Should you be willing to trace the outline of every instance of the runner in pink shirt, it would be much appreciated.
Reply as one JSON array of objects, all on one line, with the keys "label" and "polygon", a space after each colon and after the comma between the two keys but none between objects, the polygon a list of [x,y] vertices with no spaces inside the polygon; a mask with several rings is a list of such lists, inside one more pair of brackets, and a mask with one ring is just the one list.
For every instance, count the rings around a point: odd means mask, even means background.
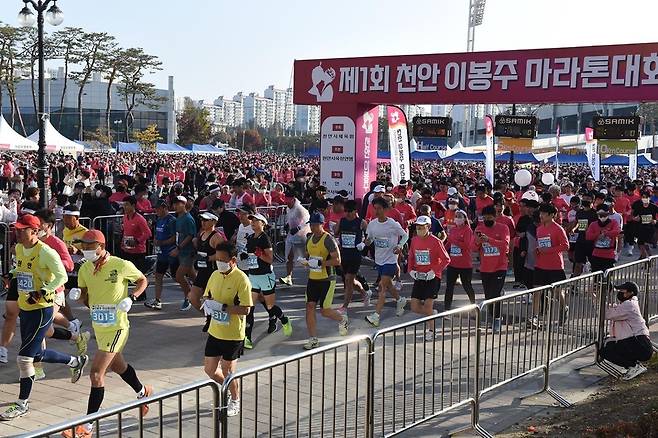
[{"label": "runner in pink shirt", "polygon": [[471,247],[473,239],[473,232],[468,221],[466,212],[462,210],[456,210],[454,218],[454,226],[450,228],[447,235],[446,244],[450,259],[446,274],[446,288],[444,306],[444,310],[450,310],[452,305],[454,290],[457,278],[460,278],[462,284],[471,304],[475,304],[475,292],[472,286],[472,262]]},{"label": "runner in pink shirt", "polygon": [[[125,199],[124,205],[123,226],[123,231],[121,245],[122,258],[132,262],[143,274],[145,270],[146,243],[152,236],[152,232],[147,222],[143,216],[136,211],[136,198],[132,196]],[[147,298],[140,298],[141,302]],[[140,297],[145,296],[144,292]]]}]

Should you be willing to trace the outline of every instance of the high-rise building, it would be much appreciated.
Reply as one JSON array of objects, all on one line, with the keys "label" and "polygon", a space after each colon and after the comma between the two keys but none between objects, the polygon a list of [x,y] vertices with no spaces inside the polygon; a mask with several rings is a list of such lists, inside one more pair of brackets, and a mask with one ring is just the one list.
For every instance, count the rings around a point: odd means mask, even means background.
[{"label": "high-rise building", "polygon": [[315,134],[320,134],[320,106],[314,105],[295,105],[295,130],[302,133]]},{"label": "high-rise building", "polygon": [[226,99],[222,96],[220,96],[214,101],[214,105],[221,109],[223,115],[222,117],[226,127],[242,127],[244,122],[243,105],[241,98],[239,101]]},{"label": "high-rise building", "polygon": [[274,112],[274,123],[284,129],[292,129],[294,122],[293,88],[283,89],[278,89],[274,88],[274,85],[270,85],[264,92],[264,97],[268,99],[272,100]]},{"label": "high-rise building", "polygon": [[243,102],[244,114],[244,121],[245,125],[254,128],[260,127],[264,128],[268,128],[274,125],[274,105],[272,100],[260,96],[256,93],[251,93],[247,96],[243,96],[242,93],[238,93],[234,99],[239,98]]}]

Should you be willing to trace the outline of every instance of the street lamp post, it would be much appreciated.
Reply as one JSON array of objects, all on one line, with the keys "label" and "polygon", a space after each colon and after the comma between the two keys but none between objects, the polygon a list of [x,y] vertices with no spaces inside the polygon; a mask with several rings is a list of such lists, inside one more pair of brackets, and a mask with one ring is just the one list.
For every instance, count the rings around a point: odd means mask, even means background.
[{"label": "street lamp post", "polygon": [[[38,87],[39,91],[38,108],[39,132],[37,166],[37,174],[38,184],[41,194],[40,199],[43,207],[47,207],[49,201],[46,184],[46,175],[48,171],[48,166],[46,160],[46,153],[45,124],[47,116],[45,112],[45,84],[44,33],[44,11],[46,20],[53,26],[59,26],[63,21],[64,17],[62,12],[56,5],[56,0],[23,0],[24,6],[18,16],[18,21],[21,26],[26,27],[30,27],[37,23],[37,29],[38,66],[39,72]],[[29,6],[31,6],[37,13],[36,18]]]},{"label": "street lamp post", "polygon": [[121,120],[117,120],[113,121],[113,123],[115,126],[116,136],[117,150],[118,152],[119,133],[119,131],[121,127],[123,121]]}]

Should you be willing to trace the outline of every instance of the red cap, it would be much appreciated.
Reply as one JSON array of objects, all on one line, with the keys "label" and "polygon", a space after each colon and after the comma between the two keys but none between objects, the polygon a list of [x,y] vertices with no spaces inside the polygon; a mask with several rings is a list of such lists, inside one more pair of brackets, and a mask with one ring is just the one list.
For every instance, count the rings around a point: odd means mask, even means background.
[{"label": "red cap", "polygon": [[15,229],[29,229],[27,228],[35,229],[39,229],[41,225],[40,220],[36,216],[29,214],[25,214],[19,218],[15,224]]},{"label": "red cap", "polygon": [[76,240],[76,243],[93,243],[106,244],[106,239],[102,232],[98,230],[88,230],[81,239]]}]

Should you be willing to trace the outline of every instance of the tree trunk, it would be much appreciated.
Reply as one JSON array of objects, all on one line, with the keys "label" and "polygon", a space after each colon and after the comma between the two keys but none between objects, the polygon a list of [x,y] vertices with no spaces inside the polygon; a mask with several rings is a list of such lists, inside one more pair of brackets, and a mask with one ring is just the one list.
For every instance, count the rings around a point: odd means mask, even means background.
[{"label": "tree trunk", "polygon": [[[111,90],[116,74],[116,67],[114,67],[111,73],[108,78],[108,84],[106,92],[106,126],[108,138],[110,139],[110,144],[112,139],[111,130],[111,97],[112,95]],[[117,134],[117,142],[118,140],[118,132]]]},{"label": "tree trunk", "polygon": [[62,123],[62,119],[64,114],[64,102],[67,89],[68,81],[68,60],[69,54],[68,49],[65,55],[64,73],[63,84],[63,89],[62,94],[60,100],[60,111],[58,125],[58,130],[61,130]]},{"label": "tree trunk", "polygon": [[33,104],[34,112],[37,126],[39,126],[39,119],[40,115],[38,114],[36,93],[35,86],[35,75],[34,62],[32,62],[31,65],[31,69],[30,73],[31,77],[31,89]]},{"label": "tree trunk", "polygon": [[79,125],[78,139],[81,141],[83,140],[83,118],[82,103],[82,99],[84,87],[85,82],[81,82],[79,85],[79,90],[77,100],[78,107]]},{"label": "tree trunk", "polygon": [[23,136],[27,137],[28,134],[27,134],[26,130],[18,104],[16,100],[16,96],[14,92],[13,94],[13,102],[15,109],[16,107],[16,112],[21,128],[23,132]]}]

